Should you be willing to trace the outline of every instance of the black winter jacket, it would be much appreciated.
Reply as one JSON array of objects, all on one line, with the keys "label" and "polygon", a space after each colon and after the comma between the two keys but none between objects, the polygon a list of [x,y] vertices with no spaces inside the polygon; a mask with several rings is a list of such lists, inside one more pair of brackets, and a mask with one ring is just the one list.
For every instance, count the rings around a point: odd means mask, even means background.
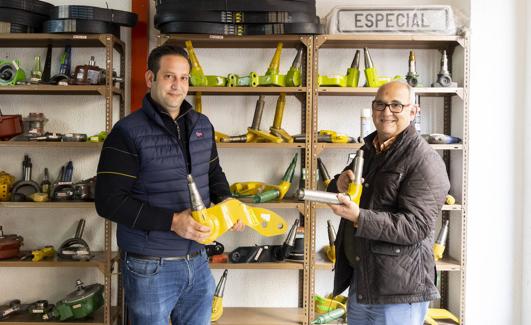
[{"label": "black winter jacket", "polygon": [[[335,266],[334,295],[340,294],[349,286],[354,271],[356,274],[356,292],[359,303],[368,304],[410,303],[437,299],[439,295],[434,283],[434,266],[433,248],[435,223],[441,209],[450,186],[444,162],[439,155],[417,133],[413,126],[409,126],[386,151],[378,154],[372,143],[376,132],[368,136],[363,147],[365,159],[363,172],[364,186],[360,204],[360,214],[357,228],[348,220],[342,218],[338,231],[336,242],[337,258]],[[352,256],[347,258],[344,245],[346,236],[350,238]],[[327,189],[332,192],[337,192],[337,175]],[[350,231],[350,236],[345,235]]]}]

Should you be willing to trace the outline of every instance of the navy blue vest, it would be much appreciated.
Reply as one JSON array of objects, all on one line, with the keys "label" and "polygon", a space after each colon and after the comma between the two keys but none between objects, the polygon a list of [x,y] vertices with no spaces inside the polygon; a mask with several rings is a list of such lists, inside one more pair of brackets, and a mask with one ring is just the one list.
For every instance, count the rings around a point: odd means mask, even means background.
[{"label": "navy blue vest", "polygon": [[[211,156],[213,137],[211,124],[207,117],[193,110],[189,104],[184,102],[180,109],[189,109],[181,118],[185,118],[190,131],[188,140],[191,159],[191,171],[187,170],[185,157],[175,136],[166,127],[159,114],[146,97],[144,98],[142,109],[119,121],[114,127],[120,129],[137,151],[140,167],[138,176],[131,193],[132,197],[152,206],[170,209],[177,212],[190,208],[190,201],[186,178],[189,171],[193,176],[206,207],[210,206],[209,189],[209,161]],[[130,228],[118,223],[117,228],[117,244],[124,251],[153,256],[182,256],[202,248],[201,244],[181,237],[171,231],[147,231]]]}]

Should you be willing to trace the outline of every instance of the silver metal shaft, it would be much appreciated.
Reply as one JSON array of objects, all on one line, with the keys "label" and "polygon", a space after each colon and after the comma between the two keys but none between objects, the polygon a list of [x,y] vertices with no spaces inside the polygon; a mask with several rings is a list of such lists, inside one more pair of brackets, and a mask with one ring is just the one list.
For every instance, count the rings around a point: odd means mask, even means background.
[{"label": "silver metal shaft", "polygon": [[202,210],[206,208],[203,202],[200,194],[197,188],[197,186],[192,176],[193,175],[188,175],[187,178],[188,183],[188,187],[190,194],[191,210],[194,211],[198,211]]},{"label": "silver metal shaft", "polygon": [[337,193],[326,192],[322,191],[317,191],[305,189],[299,189],[296,194],[298,199],[300,200],[318,202],[322,203],[335,204],[341,204],[337,198]]}]

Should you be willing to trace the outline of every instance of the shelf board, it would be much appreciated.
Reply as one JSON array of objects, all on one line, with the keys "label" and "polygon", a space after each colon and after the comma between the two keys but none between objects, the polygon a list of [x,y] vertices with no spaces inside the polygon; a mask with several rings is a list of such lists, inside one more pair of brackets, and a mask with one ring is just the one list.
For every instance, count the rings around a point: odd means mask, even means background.
[{"label": "shelf board", "polygon": [[353,35],[337,34],[332,35],[320,35],[316,36],[316,48],[361,48],[366,47],[370,49],[376,48],[381,49],[447,49],[465,44],[465,38],[461,36],[431,35],[425,34],[387,34],[383,35],[377,34],[357,34]]},{"label": "shelf board", "polygon": [[[38,85],[26,85],[6,86],[0,87],[0,94],[13,94],[36,95],[45,95],[43,94],[52,95],[100,95],[105,96],[108,87],[104,85],[70,85],[66,86],[52,85],[46,85],[40,84]],[[120,88],[113,87],[113,94],[118,95],[124,94]]]},{"label": "shelf board", "polygon": [[186,34],[163,34],[158,36],[163,42],[185,46],[184,42],[188,40],[192,41],[194,48],[276,48],[278,42],[282,42],[284,48],[293,48],[299,46],[304,40],[313,37],[308,35],[303,36],[293,35],[251,35],[245,36],[223,35],[208,35]]},{"label": "shelf board", "polygon": [[[461,267],[460,263],[456,260],[449,258],[444,258],[444,259],[437,261],[436,262],[436,267],[437,271],[460,271]],[[315,269],[318,270],[332,270],[334,265],[332,263],[323,261],[317,261],[315,264]]]},{"label": "shelf board", "polygon": [[[104,308],[103,306],[98,310],[96,311],[92,317],[85,320],[65,321],[61,322],[47,321],[39,320],[39,318],[35,316],[30,315],[26,312],[9,316],[6,320],[0,320],[0,324],[5,325],[40,325],[44,324],[49,325],[77,325],[81,324],[102,325],[108,325],[104,321]],[[114,306],[111,309],[111,319],[114,320],[118,317],[118,308]],[[115,322],[111,322],[112,325]]]},{"label": "shelf board", "polygon": [[[458,204],[453,204],[455,205],[443,205],[442,207],[442,211],[460,211],[462,210],[462,206]],[[327,204],[323,203],[313,203],[315,208],[320,209],[325,209],[330,207]]]},{"label": "shelf board", "polygon": [[257,325],[292,325],[304,323],[305,314],[304,316],[304,310],[300,308],[253,308],[231,307],[225,307],[224,309],[223,316],[217,321],[212,324],[221,325],[246,325],[250,324]]},{"label": "shelf board", "polygon": [[101,149],[103,143],[81,142],[56,142],[34,141],[0,141],[0,148],[16,148],[20,147],[25,148],[41,148],[50,149],[54,148],[63,149],[69,148],[78,149]]},{"label": "shelf board", "polygon": [[298,208],[303,209],[304,205],[304,201],[299,201],[292,199],[285,199],[281,201],[274,201],[263,203],[253,203],[249,202],[248,203],[246,199],[239,199],[243,202],[251,206],[259,207],[269,209],[289,209],[293,208],[294,209]]},{"label": "shelf board", "polygon": [[277,262],[279,263],[271,262],[265,263],[210,263],[210,269],[237,269],[268,270],[301,270],[304,268],[303,263],[289,262]]},{"label": "shelf board", "polygon": [[[61,259],[56,256],[49,258],[44,259],[38,262],[32,262],[31,260],[27,260],[21,261],[17,259],[0,260],[0,267],[81,267],[85,268],[92,267],[96,267],[104,270],[106,262],[104,252],[100,251],[95,253],[94,251],[95,257],[88,261],[77,261],[71,260]],[[113,259],[117,259],[117,252],[112,252]],[[29,251],[24,251],[22,252],[26,253]]]},{"label": "shelf board", "polygon": [[53,208],[51,209],[60,208],[94,208],[95,206],[94,202],[0,202],[0,208]]},{"label": "shelf board", "polygon": [[70,45],[73,47],[103,47],[108,38],[113,43],[113,47],[122,55],[125,44],[115,36],[111,34],[58,34],[36,33],[0,33],[0,42],[3,47],[22,47],[29,48],[46,47],[50,44],[54,47],[63,47],[66,45]]},{"label": "shelf board", "polygon": [[222,148],[246,149],[305,149],[305,143],[216,143],[217,149]]},{"label": "shelf board", "polygon": [[[378,88],[356,87],[319,87],[318,92],[319,96],[375,96]],[[431,87],[422,88],[414,88],[416,95],[427,97],[439,97],[452,96],[456,95],[463,99],[464,89],[460,87],[453,88]]]},{"label": "shelf board", "polygon": [[188,94],[193,95],[200,93],[203,95],[259,95],[261,94],[266,95],[270,94],[273,95],[277,95],[281,93],[290,94],[303,94],[307,92],[307,87],[190,87]]},{"label": "shelf board", "polygon": [[[363,145],[363,143],[344,143],[346,144],[338,143],[317,143],[316,146],[322,150],[336,149],[348,149],[355,150],[360,149]],[[430,146],[435,150],[463,150],[463,144],[431,144]]]}]

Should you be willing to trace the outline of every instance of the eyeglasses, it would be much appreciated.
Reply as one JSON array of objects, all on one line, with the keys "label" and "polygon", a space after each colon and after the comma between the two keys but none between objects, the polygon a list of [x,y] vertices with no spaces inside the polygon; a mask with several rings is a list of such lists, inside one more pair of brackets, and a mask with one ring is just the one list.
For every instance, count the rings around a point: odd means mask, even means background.
[{"label": "eyeglasses", "polygon": [[392,113],[400,113],[402,112],[404,107],[411,105],[412,104],[404,104],[396,102],[390,103],[386,103],[378,100],[374,100],[372,103],[372,109],[376,111],[384,111],[388,106]]}]

